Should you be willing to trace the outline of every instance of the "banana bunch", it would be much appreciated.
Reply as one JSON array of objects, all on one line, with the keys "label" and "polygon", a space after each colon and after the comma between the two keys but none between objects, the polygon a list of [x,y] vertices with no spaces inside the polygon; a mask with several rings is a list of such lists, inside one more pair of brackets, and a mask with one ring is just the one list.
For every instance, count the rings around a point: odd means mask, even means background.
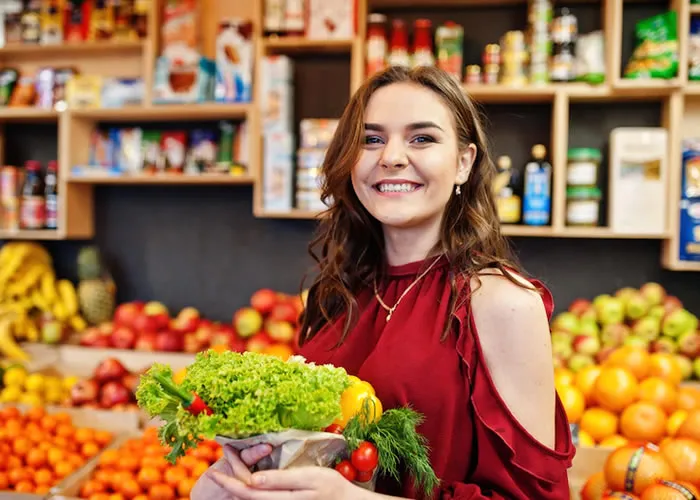
[{"label": "banana bunch", "polygon": [[77,293],[73,284],[67,280],[57,280],[53,268],[51,256],[42,246],[32,242],[7,242],[0,250],[0,353],[10,357],[18,357],[20,349],[13,339],[35,342],[40,340],[40,333],[36,316],[52,316],[75,331],[83,331],[87,326],[85,321],[79,313]]}]

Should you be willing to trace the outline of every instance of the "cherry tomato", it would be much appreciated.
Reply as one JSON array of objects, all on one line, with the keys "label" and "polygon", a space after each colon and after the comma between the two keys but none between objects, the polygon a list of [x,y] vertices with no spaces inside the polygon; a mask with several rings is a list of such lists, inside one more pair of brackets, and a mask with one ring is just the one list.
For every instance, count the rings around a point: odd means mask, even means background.
[{"label": "cherry tomato", "polygon": [[337,471],[344,477],[349,481],[355,481],[357,477],[357,472],[356,468],[352,465],[350,461],[346,460],[343,460],[335,466],[335,470]]},{"label": "cherry tomato", "polygon": [[374,471],[358,471],[357,474],[356,481],[360,483],[364,483],[369,482],[372,478]]},{"label": "cherry tomato", "polygon": [[330,425],[323,430],[328,433],[341,434],[343,433],[343,429],[340,425],[336,424],[332,424]]},{"label": "cherry tomato", "polygon": [[378,463],[378,452],[375,446],[371,443],[365,441],[360,444],[357,449],[352,452],[351,457],[351,463],[358,471],[365,472],[370,472],[374,470]]}]

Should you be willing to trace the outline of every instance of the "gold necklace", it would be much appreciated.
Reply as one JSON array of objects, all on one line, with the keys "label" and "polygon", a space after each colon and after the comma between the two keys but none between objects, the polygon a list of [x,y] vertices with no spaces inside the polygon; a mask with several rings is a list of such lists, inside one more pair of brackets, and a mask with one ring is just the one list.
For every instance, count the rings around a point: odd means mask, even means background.
[{"label": "gold necklace", "polygon": [[376,277],[373,281],[375,297],[379,303],[387,312],[386,322],[388,323],[397,307],[401,301],[412,288],[431,270],[433,266],[437,263],[441,256],[438,256],[423,273],[420,274],[406,289],[399,297],[394,305],[390,307],[383,301],[378,292],[376,281]]}]

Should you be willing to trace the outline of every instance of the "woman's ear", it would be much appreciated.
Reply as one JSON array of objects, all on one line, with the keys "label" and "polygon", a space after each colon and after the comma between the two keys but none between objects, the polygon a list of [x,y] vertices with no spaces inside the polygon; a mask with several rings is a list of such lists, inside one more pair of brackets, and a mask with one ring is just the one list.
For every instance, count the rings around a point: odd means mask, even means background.
[{"label": "woman's ear", "polygon": [[455,184],[459,185],[463,184],[468,180],[472,167],[477,155],[477,150],[476,145],[472,143],[460,154],[458,161],[458,167],[456,175]]}]

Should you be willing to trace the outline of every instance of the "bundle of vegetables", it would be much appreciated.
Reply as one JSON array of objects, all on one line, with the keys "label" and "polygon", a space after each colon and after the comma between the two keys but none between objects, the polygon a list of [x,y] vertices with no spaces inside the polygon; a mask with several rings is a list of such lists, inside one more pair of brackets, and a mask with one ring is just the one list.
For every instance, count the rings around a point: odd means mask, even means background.
[{"label": "bundle of vegetables", "polygon": [[159,431],[160,440],[171,449],[166,458],[173,462],[202,439],[214,439],[240,449],[260,443],[270,443],[274,451],[259,468],[282,468],[311,463],[316,465],[333,467],[351,481],[366,483],[378,475],[387,475],[399,481],[405,468],[417,486],[429,493],[439,484],[429,461],[426,440],[416,431],[423,417],[409,407],[384,410],[371,385],[347,374],[344,369],[328,365],[316,365],[296,356],[287,360],[252,352],[221,352],[207,351],[198,355],[179,384],[174,381],[171,367],[155,363],[141,378],[136,394],[139,406],[151,416],[161,418],[164,422]]}]

